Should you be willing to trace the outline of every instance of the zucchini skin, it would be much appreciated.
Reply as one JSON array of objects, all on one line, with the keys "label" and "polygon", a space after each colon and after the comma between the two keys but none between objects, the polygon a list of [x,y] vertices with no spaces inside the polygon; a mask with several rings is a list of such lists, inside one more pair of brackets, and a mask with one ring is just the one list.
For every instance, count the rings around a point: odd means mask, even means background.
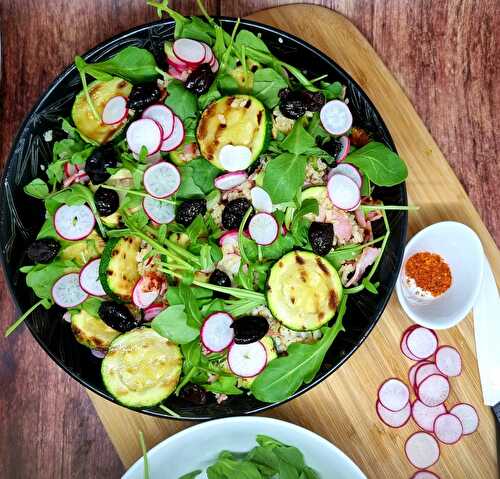
[{"label": "zucchini skin", "polygon": [[106,350],[115,338],[119,336],[121,333],[108,326],[99,318],[93,316],[82,310],[75,314],[72,314],[71,321],[71,328],[76,340],[81,344],[89,348],[94,349]]}]

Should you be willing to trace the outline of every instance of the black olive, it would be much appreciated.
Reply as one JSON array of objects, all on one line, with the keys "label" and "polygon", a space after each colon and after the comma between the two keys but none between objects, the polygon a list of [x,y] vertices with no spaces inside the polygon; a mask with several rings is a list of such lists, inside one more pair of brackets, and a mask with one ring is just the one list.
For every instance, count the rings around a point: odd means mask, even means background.
[{"label": "black olive", "polygon": [[[211,274],[209,278],[209,283],[214,285],[226,287],[231,287],[231,281],[228,275],[224,272],[216,268]],[[229,296],[228,294],[214,291],[214,296],[224,299],[228,298]]]},{"label": "black olive", "polygon": [[321,256],[328,254],[333,246],[333,242],[334,234],[333,224],[329,223],[314,222],[310,225],[308,234],[309,240],[311,244],[313,252]]},{"label": "black olive", "polygon": [[341,142],[336,139],[332,138],[321,146],[322,149],[328,153],[334,158],[337,159],[343,147]]},{"label": "black olive", "polygon": [[306,103],[307,112],[308,111],[314,112],[322,110],[321,109],[324,105],[326,101],[324,94],[321,92],[312,92],[305,90],[302,93]]},{"label": "black olive", "polygon": [[238,229],[242,221],[244,216],[251,204],[249,200],[245,198],[237,198],[237,199],[230,201],[225,207],[222,213],[222,225],[225,229],[229,230],[234,229]]},{"label": "black olive", "polygon": [[231,325],[234,331],[234,342],[237,344],[249,344],[260,340],[266,335],[269,329],[269,324],[265,317],[259,316],[245,316],[234,321]]},{"label": "black olive", "polygon": [[139,326],[140,321],[134,317],[130,310],[125,305],[117,303],[113,301],[104,301],[100,306],[98,312],[100,318],[110,327],[120,332],[127,332]]},{"label": "black olive", "polygon": [[119,205],[119,196],[117,192],[113,190],[106,188],[99,187],[94,194],[94,200],[98,213],[103,216],[107,216],[112,214],[118,209]]},{"label": "black olive", "polygon": [[206,199],[193,199],[189,200],[186,200],[177,207],[175,217],[176,222],[183,225],[187,227],[193,222],[195,218],[199,215],[204,216],[207,210],[206,203]]},{"label": "black olive", "polygon": [[194,94],[198,96],[206,92],[207,92],[214,80],[215,76],[210,67],[207,63],[204,63],[188,75],[184,85],[186,89],[190,91]]},{"label": "black olive", "polygon": [[146,83],[135,85],[133,86],[130,94],[128,99],[127,106],[136,112],[142,111],[149,106],[155,103],[159,100],[161,96],[161,92],[158,86],[154,81],[150,83]]},{"label": "black olive", "polygon": [[111,175],[107,170],[107,168],[115,168],[117,165],[117,154],[112,145],[104,145],[95,149],[85,162],[85,171],[94,185],[104,183]]},{"label": "black olive", "polygon": [[279,109],[284,116],[291,119],[297,119],[301,117],[306,113],[307,109],[307,104],[305,99],[301,92],[297,91],[290,91],[287,89],[281,92],[280,97]]},{"label": "black olive", "polygon": [[57,240],[50,238],[46,238],[42,239],[36,240],[27,248],[27,255],[30,260],[36,263],[41,263],[45,264],[51,262],[57,255],[60,249],[60,244]]},{"label": "black olive", "polygon": [[183,388],[180,392],[180,397],[185,400],[193,404],[200,405],[204,405],[207,403],[208,397],[207,391],[195,384],[189,384]]}]

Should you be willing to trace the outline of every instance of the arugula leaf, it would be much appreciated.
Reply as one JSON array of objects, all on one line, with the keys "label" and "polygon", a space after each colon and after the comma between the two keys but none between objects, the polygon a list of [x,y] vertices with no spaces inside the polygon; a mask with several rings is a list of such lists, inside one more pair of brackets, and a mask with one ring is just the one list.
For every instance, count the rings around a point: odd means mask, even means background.
[{"label": "arugula leaf", "polygon": [[283,153],[269,161],[264,172],[263,188],[268,192],[274,204],[285,203],[293,200],[299,188],[304,184],[306,164],[307,160],[305,156],[297,155],[290,153]]},{"label": "arugula leaf", "polygon": [[271,68],[262,68],[255,71],[253,82],[253,95],[263,102],[266,107],[270,109],[274,108],[279,102],[279,92],[288,85],[281,75]]},{"label": "arugula leaf", "polygon": [[324,336],[315,344],[307,344],[293,343],[288,349],[288,355],[272,360],[260,375],[256,378],[251,387],[252,392],[257,399],[266,402],[278,402],[286,399],[292,395],[303,383],[307,384],[311,382],[320,368],[326,354],[339,332],[343,331],[342,320],[345,313],[347,296],[344,295],[339,305],[336,321],[332,327],[323,329]]},{"label": "arugula leaf", "polygon": [[230,395],[239,395],[244,392],[237,388],[236,384],[237,382],[237,376],[220,376],[217,380],[209,384],[203,386],[205,390],[215,393]]},{"label": "arugula leaf", "polygon": [[307,131],[317,142],[318,140],[323,141],[329,139],[330,135],[328,133],[323,127],[320,119],[319,112],[314,112],[314,113],[307,127]]},{"label": "arugula leaf", "polygon": [[49,193],[49,189],[47,185],[43,180],[39,178],[35,178],[35,179],[26,185],[25,185],[23,189],[25,193],[35,198],[40,199],[44,199]]},{"label": "arugula leaf", "polygon": [[315,140],[313,136],[311,136],[304,127],[304,123],[302,119],[296,121],[291,131],[281,143],[280,146],[283,150],[287,151],[295,155],[300,155],[307,152],[307,151],[315,146]]},{"label": "arugula leaf", "polygon": [[178,344],[184,344],[189,343],[199,336],[199,330],[193,327],[188,324],[188,318],[184,310],[185,309],[184,305],[174,305],[168,307],[157,315],[151,323],[151,327],[162,336]]},{"label": "arugula leaf", "polygon": [[367,178],[373,183],[379,186],[394,186],[406,180],[408,171],[405,163],[398,155],[383,144],[378,142],[372,141],[363,147],[348,155],[344,161],[358,167]]},{"label": "arugula leaf", "polygon": [[193,292],[193,288],[190,287],[184,284],[180,284],[178,288],[179,295],[183,303],[187,316],[187,322],[189,326],[195,329],[199,330],[203,322],[203,318],[200,311],[195,294]]},{"label": "arugula leaf", "polygon": [[265,53],[270,54],[270,51],[264,41],[256,35],[248,30],[243,29],[238,32],[235,39],[234,45],[237,49],[241,49],[243,47],[247,48],[250,47],[261,52]]},{"label": "arugula leaf", "polygon": [[303,200],[299,209],[295,211],[291,225],[291,234],[296,243],[302,247],[306,246],[308,239],[308,231],[311,222],[304,217],[308,214],[318,215],[319,207],[317,200],[312,198]]},{"label": "arugula leaf", "polygon": [[325,96],[327,101],[335,99],[342,99],[344,95],[344,86],[338,81],[331,83],[324,82],[320,82],[321,90]]},{"label": "arugula leaf", "polygon": [[172,109],[177,116],[183,121],[191,117],[197,117],[198,111],[198,102],[196,96],[184,87],[184,84],[178,80],[173,80],[168,83],[167,89],[168,95],[165,101],[165,105]]}]

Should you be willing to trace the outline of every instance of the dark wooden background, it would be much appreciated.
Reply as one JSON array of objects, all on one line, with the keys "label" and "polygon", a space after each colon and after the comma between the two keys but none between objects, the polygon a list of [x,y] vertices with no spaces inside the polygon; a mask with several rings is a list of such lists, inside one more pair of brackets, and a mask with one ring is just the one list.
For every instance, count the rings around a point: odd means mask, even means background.
[{"label": "dark wooden background", "polygon": [[[312,2],[332,8],[350,19],[368,39],[401,84],[458,176],[496,241],[500,245],[500,204],[498,200],[500,173],[500,135],[498,131],[500,103],[500,9],[498,0],[330,0]],[[123,469],[83,389],[50,361],[26,330],[22,329],[7,340],[0,339],[0,478],[117,478]],[[155,13],[140,0],[0,0],[2,75],[0,87],[0,162],[5,162],[14,136],[24,116],[37,98],[62,68],[71,62],[73,57],[120,31],[155,19]],[[258,0],[245,2],[209,0],[208,5],[211,14],[242,16],[260,9],[290,2]],[[2,278],[0,280],[1,332],[15,318],[15,312]],[[173,1],[170,5],[186,14],[196,12],[195,1]]]}]

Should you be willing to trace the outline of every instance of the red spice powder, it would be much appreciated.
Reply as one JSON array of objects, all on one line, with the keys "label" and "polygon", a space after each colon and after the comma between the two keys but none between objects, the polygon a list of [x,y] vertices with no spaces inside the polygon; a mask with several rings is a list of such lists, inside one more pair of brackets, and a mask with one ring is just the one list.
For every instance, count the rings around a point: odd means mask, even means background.
[{"label": "red spice powder", "polygon": [[417,286],[430,293],[435,297],[441,295],[450,288],[452,281],[452,277],[450,269],[448,265],[440,255],[427,252],[420,252],[411,256],[407,261],[405,267],[405,272],[408,277],[414,279]]}]

